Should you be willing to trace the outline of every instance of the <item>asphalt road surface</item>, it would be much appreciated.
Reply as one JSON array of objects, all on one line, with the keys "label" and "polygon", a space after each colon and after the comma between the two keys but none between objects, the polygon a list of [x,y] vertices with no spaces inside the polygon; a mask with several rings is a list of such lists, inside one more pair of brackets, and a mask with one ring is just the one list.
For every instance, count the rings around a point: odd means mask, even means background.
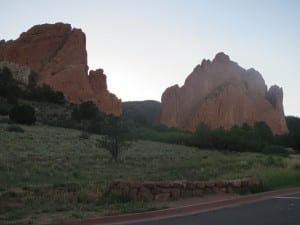
[{"label": "asphalt road surface", "polygon": [[263,201],[252,203],[248,203],[241,205],[228,208],[225,208],[193,215],[156,220],[134,223],[127,223],[133,225],[300,225],[300,194],[286,196],[276,197]]}]

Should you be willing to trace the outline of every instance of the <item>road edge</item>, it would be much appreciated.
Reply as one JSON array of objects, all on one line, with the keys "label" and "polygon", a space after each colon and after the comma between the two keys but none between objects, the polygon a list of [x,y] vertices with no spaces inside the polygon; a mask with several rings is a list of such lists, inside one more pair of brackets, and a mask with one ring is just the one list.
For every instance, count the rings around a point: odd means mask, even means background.
[{"label": "road edge", "polygon": [[179,207],[146,212],[140,213],[135,213],[127,214],[112,216],[106,216],[94,218],[78,220],[68,221],[61,221],[45,225],[113,225],[131,223],[143,221],[147,221],[168,218],[196,214],[209,211],[216,210],[222,208],[230,207],[249,203],[261,201],[274,197],[285,195],[295,194],[300,193],[300,187],[295,187],[291,188],[288,188],[265,192],[237,197],[235,198],[202,203]]}]

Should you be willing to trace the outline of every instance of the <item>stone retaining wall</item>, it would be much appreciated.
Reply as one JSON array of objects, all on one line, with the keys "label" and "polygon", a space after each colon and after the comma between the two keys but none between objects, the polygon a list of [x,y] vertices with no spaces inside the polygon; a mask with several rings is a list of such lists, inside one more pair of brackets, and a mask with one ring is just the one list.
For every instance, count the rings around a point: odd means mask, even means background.
[{"label": "stone retaining wall", "polygon": [[133,182],[122,180],[113,180],[109,186],[109,191],[116,193],[121,193],[128,196],[133,200],[150,201],[160,201],[175,200],[184,197],[189,197],[202,196],[206,194],[221,193],[240,193],[242,190],[247,191],[252,187],[260,184],[259,180],[253,177],[244,177],[246,178],[231,180],[200,181],[189,182],[191,181],[180,181],[144,182]]}]

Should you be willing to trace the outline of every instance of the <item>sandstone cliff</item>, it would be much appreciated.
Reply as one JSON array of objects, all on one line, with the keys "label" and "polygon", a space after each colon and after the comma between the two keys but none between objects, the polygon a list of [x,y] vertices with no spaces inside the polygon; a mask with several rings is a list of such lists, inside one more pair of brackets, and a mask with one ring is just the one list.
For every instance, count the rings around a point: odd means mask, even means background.
[{"label": "sandstone cliff", "polygon": [[90,76],[88,76],[87,54],[86,47],[86,41],[85,34],[79,29],[72,28],[69,24],[58,23],[54,24],[49,24],[37,25],[33,27],[26,32],[21,34],[17,40],[11,41],[0,41],[0,61],[6,61],[28,66],[39,74],[38,83],[45,83],[51,86],[56,90],[63,92],[67,100],[74,103],[91,100],[97,105],[100,111],[117,115],[121,115],[121,100],[107,90],[106,81],[106,77],[102,70],[90,71]]},{"label": "sandstone cliff", "polygon": [[162,96],[162,101],[159,122],[168,126],[181,128],[187,130],[194,131],[200,123],[204,123],[213,128],[217,128],[221,127],[228,129],[235,125],[241,125],[244,123],[251,125],[258,121],[262,121],[266,122],[275,134],[282,134],[288,132],[285,120],[283,106],[282,102],[283,98],[283,90],[277,86],[273,86],[268,90],[260,73],[253,69],[245,70],[223,53],[218,53],[213,61],[207,60],[203,60],[201,65],[196,66],[192,73],[188,76],[182,87],[175,85],[166,89]]}]

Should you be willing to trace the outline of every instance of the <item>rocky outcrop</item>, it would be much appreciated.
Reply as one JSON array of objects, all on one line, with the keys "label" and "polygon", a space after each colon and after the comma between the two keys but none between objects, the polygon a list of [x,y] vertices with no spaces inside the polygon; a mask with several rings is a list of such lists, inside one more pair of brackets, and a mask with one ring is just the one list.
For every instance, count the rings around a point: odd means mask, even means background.
[{"label": "rocky outcrop", "polygon": [[26,32],[21,34],[17,40],[11,41],[0,41],[0,61],[6,61],[28,66],[38,74],[38,80],[39,84],[46,83],[58,91],[62,91],[68,101],[75,103],[91,100],[95,102],[100,111],[117,115],[121,115],[121,101],[107,90],[106,81],[106,77],[102,70],[90,71],[91,78],[88,75],[87,54],[86,47],[86,41],[85,34],[79,29],[72,28],[69,24],[58,23],[54,24],[49,24],[37,25],[33,27]]},{"label": "rocky outcrop", "polygon": [[201,65],[196,66],[192,73],[186,79],[182,87],[175,85],[166,89],[162,96],[162,101],[159,122],[171,127],[176,127],[191,131],[194,131],[201,122],[212,128],[218,128],[222,127],[228,129],[236,125],[241,126],[244,122],[251,126],[256,122],[261,121],[265,121],[275,134],[283,134],[288,132],[285,120],[283,106],[282,102],[283,98],[283,90],[277,86],[273,86],[268,90],[263,78],[259,72],[253,69],[245,70],[223,53],[218,53],[213,61],[207,60],[203,60]]},{"label": "rocky outcrop", "polygon": [[109,93],[107,90],[106,75],[104,74],[102,69],[99,69],[95,71],[91,70],[89,73],[89,82],[91,86],[91,88],[94,94],[94,96],[91,100],[96,103],[96,104],[102,111],[107,112],[111,112],[119,116],[122,112],[122,105],[121,101],[117,99],[117,97],[113,94]]},{"label": "rocky outcrop", "polygon": [[241,193],[241,191],[245,192],[249,191],[254,188],[261,187],[261,182],[257,178],[250,176],[241,179],[229,180],[220,180],[198,181],[167,181],[155,182],[151,181],[145,182],[132,182],[124,180],[115,180],[110,183],[109,187],[109,191],[115,193],[121,193],[126,196],[133,200],[146,201],[160,201],[176,200],[183,197],[197,197],[209,194],[220,193]]}]

